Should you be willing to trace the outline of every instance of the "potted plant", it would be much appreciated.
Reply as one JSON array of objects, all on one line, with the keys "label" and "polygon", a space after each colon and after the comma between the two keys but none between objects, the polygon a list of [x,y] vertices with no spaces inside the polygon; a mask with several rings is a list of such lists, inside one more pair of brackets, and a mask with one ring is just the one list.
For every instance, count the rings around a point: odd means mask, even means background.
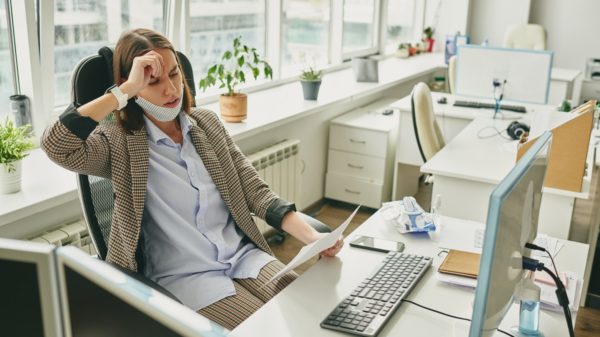
[{"label": "potted plant", "polygon": [[303,71],[300,76],[301,83],[303,91],[304,99],[307,100],[317,100],[319,90],[322,80],[322,70],[317,71],[310,67]]},{"label": "potted plant", "polygon": [[26,152],[34,147],[33,141],[29,138],[31,126],[27,125],[16,127],[12,121],[7,117],[3,124],[0,122],[0,194],[6,194],[18,192],[21,188],[21,161],[27,154]]},{"label": "potted plant", "polygon": [[426,48],[425,48],[427,52],[432,52],[434,42],[433,35],[435,31],[435,29],[429,26],[424,29],[423,34],[423,41],[425,44]]},{"label": "potted plant", "polygon": [[400,58],[405,58],[409,57],[409,50],[411,46],[410,43],[400,43],[396,52],[396,56]]},{"label": "potted plant", "polygon": [[272,69],[270,65],[260,57],[255,48],[251,48],[241,43],[241,36],[233,39],[233,48],[225,51],[221,57],[220,62],[213,65],[209,68],[205,77],[200,80],[199,87],[204,91],[208,88],[219,83],[219,88],[226,88],[227,92],[220,95],[220,112],[223,119],[228,122],[240,122],[246,118],[247,112],[247,95],[236,90],[237,86],[246,81],[246,73],[250,72],[255,80],[261,74],[261,68],[265,78],[272,78]]}]

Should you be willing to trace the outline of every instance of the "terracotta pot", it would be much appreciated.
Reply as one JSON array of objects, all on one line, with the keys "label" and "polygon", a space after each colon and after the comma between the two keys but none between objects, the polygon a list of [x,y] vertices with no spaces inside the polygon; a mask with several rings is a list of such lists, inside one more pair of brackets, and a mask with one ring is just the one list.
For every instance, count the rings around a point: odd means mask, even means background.
[{"label": "terracotta pot", "polygon": [[240,122],[246,119],[247,113],[247,95],[243,93],[234,93],[234,96],[224,95],[220,95],[220,112],[223,119],[227,122]]}]

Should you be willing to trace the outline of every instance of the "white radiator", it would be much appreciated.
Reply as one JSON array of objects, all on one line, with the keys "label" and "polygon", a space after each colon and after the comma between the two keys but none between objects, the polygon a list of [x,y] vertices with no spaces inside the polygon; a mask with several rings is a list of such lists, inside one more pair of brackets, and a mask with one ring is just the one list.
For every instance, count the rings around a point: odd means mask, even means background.
[{"label": "white radiator", "polygon": [[[292,139],[277,143],[269,147],[247,156],[249,160],[262,178],[270,187],[276,193],[282,198],[291,202],[295,202],[300,199],[301,176],[301,163],[299,155],[299,147],[300,141],[296,139]],[[272,228],[263,221],[255,217],[255,220],[262,234],[264,234]]]},{"label": "white radiator", "polygon": [[71,245],[79,248],[90,255],[95,255],[96,252],[84,221],[83,219],[73,223],[63,225],[55,229],[38,236],[30,239],[32,241],[47,243],[53,244],[57,246],[64,246]]}]

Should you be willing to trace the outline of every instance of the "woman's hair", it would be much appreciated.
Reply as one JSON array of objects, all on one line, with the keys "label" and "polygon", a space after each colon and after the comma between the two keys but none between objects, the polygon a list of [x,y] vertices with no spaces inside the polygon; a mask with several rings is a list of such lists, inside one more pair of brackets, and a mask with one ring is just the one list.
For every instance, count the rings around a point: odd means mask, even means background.
[{"label": "woman's hair", "polygon": [[[180,60],[171,42],[165,37],[159,33],[149,29],[141,28],[124,32],[120,37],[116,45],[113,55],[113,73],[116,85],[120,85],[128,78],[133,64],[133,59],[146,53],[152,50],[165,48],[170,50],[174,53],[183,81],[184,90],[182,108],[186,113],[190,112],[192,99],[189,87],[186,82]],[[120,111],[115,113],[117,123],[127,131],[140,130],[144,124],[143,114],[143,110],[131,97],[127,105]]]}]

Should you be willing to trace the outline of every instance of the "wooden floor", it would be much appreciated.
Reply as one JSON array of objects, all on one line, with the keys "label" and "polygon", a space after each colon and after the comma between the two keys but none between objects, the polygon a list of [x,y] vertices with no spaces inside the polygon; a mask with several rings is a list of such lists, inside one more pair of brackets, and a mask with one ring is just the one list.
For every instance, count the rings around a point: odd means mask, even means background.
[{"label": "wooden floor", "polygon": [[[580,337],[596,337],[600,336],[600,310],[585,308],[580,308],[577,317],[575,328],[575,336]],[[337,226],[350,215],[356,206],[335,202],[328,202],[317,211],[310,215],[333,227]],[[283,244],[271,247],[275,254],[282,262],[287,263],[294,257],[301,248],[302,244],[292,237],[288,236],[283,243]],[[344,233],[346,236],[354,230],[372,214],[376,211],[374,210],[362,207]],[[426,187],[421,189],[419,193],[415,196],[418,202],[425,206],[429,207],[426,201],[430,200],[431,190]],[[317,256],[311,260],[307,262],[295,269],[300,275],[308,268],[317,261]]]}]

